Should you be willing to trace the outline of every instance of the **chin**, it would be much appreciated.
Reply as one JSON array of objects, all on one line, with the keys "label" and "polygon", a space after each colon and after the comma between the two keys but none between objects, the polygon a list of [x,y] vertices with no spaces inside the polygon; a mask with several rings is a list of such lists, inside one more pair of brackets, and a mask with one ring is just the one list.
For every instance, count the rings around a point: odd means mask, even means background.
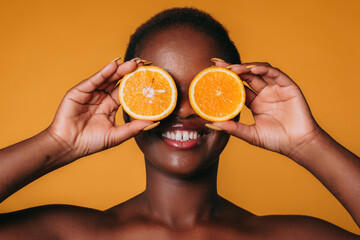
[{"label": "chin", "polygon": [[209,161],[209,159],[205,159],[191,158],[183,156],[172,156],[165,159],[158,159],[154,160],[145,158],[147,167],[149,169],[156,169],[156,171],[164,175],[175,178],[186,179],[194,178],[205,173],[214,166],[217,166],[219,158],[218,157]]}]

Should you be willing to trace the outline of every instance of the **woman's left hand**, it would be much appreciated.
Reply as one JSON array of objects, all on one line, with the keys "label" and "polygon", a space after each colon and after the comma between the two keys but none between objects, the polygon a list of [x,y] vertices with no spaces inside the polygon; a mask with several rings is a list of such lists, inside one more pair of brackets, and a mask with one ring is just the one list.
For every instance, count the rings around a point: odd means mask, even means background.
[{"label": "woman's left hand", "polygon": [[[227,132],[252,144],[263,148],[283,154],[290,157],[292,153],[295,149],[308,142],[321,131],[311,114],[310,110],[302,93],[298,86],[283,72],[267,63],[259,63],[257,62],[238,65],[232,65],[231,70],[239,75],[242,80],[246,81],[255,93],[246,87],[246,105],[252,112],[255,122],[252,126],[230,120],[230,121],[214,123],[212,124],[221,128]],[[230,64],[218,61],[215,65],[224,67]],[[254,64],[254,67],[249,66]]]}]

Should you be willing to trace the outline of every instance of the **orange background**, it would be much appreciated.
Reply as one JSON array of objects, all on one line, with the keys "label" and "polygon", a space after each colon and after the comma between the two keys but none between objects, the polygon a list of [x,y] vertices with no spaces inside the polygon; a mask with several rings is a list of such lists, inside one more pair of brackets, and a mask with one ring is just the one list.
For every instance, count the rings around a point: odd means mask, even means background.
[{"label": "orange background", "polygon": [[[38,0],[24,1],[1,1],[0,6],[0,134],[0,146],[4,147],[34,135],[49,125],[65,92],[82,79],[88,77],[114,58],[123,55],[130,35],[136,27],[154,14],[166,8],[177,6],[194,6],[209,12],[229,29],[230,35],[238,47],[243,61],[266,61],[283,70],[297,82],[303,91],[318,123],[332,136],[356,154],[360,155],[359,94],[360,83],[358,75],[360,59],[360,1],[341,0],[270,1],[266,0],[248,1],[183,1],[142,0],[132,1],[108,0],[102,1]],[[256,214],[301,214],[315,216],[329,221],[354,232],[360,233],[350,216],[330,193],[308,172],[283,156],[254,147],[238,139],[232,138],[221,159],[219,174],[219,193],[235,203]],[[19,191],[0,205],[0,213],[38,205],[57,203],[78,205],[100,209],[105,209],[127,199],[144,190],[145,182],[143,157],[131,139],[120,146],[82,159],[45,176]],[[245,111],[241,121],[252,122],[249,112]]]}]

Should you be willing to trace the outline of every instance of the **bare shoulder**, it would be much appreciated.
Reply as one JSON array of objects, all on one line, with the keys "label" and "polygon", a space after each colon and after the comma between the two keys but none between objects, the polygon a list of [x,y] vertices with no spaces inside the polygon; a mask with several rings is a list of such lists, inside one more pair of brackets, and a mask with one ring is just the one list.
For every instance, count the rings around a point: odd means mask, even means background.
[{"label": "bare shoulder", "polygon": [[260,232],[270,239],[315,239],[319,240],[324,239],[330,240],[329,239],[339,240],[344,239],[360,239],[360,236],[347,231],[333,224],[315,217],[296,215],[270,215],[268,216],[255,216],[251,218],[250,222],[257,226],[261,229]]},{"label": "bare shoulder", "polygon": [[0,214],[0,239],[117,239],[147,239],[156,236],[170,236],[177,237],[183,233],[190,239],[223,239],[224,235],[228,239],[309,239],[338,239],[360,239],[360,237],[325,221],[313,217],[284,215],[257,216],[235,205],[224,199],[220,201],[218,210],[214,212],[212,220],[201,225],[197,228],[185,233],[176,232],[150,220],[138,197],[134,198],[105,211],[66,205],[51,205],[32,208],[10,213]]},{"label": "bare shoulder", "polygon": [[314,239],[318,240],[325,239],[329,240],[334,239],[338,240],[345,239],[360,239],[360,236],[354,234],[326,221],[314,217],[298,215],[279,215],[257,216],[239,207],[224,199],[223,200],[222,218],[221,222],[235,229],[238,234],[253,239],[290,239],[294,240],[299,239]]},{"label": "bare shoulder", "polygon": [[66,205],[49,205],[45,206],[41,206],[18,211],[9,213],[0,214],[0,239],[67,239],[68,236],[73,236],[77,239],[89,239],[93,237],[102,229],[110,225],[112,217],[110,213],[88,208]]}]

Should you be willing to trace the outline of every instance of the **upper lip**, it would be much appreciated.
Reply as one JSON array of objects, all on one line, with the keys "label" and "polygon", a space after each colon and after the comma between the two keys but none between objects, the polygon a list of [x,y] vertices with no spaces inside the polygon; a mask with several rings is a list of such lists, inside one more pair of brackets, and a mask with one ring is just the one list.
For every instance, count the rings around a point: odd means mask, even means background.
[{"label": "upper lip", "polygon": [[182,131],[180,130],[187,131],[193,131],[202,132],[205,130],[205,126],[199,124],[189,123],[187,123],[175,122],[167,126],[164,126],[161,130],[162,132],[167,131]]},{"label": "upper lip", "polygon": [[205,122],[184,121],[165,121],[160,123],[160,125],[153,130],[155,133],[160,134],[164,132],[171,131],[197,131],[195,132],[206,134],[210,132],[210,128],[209,130],[205,125]]}]

